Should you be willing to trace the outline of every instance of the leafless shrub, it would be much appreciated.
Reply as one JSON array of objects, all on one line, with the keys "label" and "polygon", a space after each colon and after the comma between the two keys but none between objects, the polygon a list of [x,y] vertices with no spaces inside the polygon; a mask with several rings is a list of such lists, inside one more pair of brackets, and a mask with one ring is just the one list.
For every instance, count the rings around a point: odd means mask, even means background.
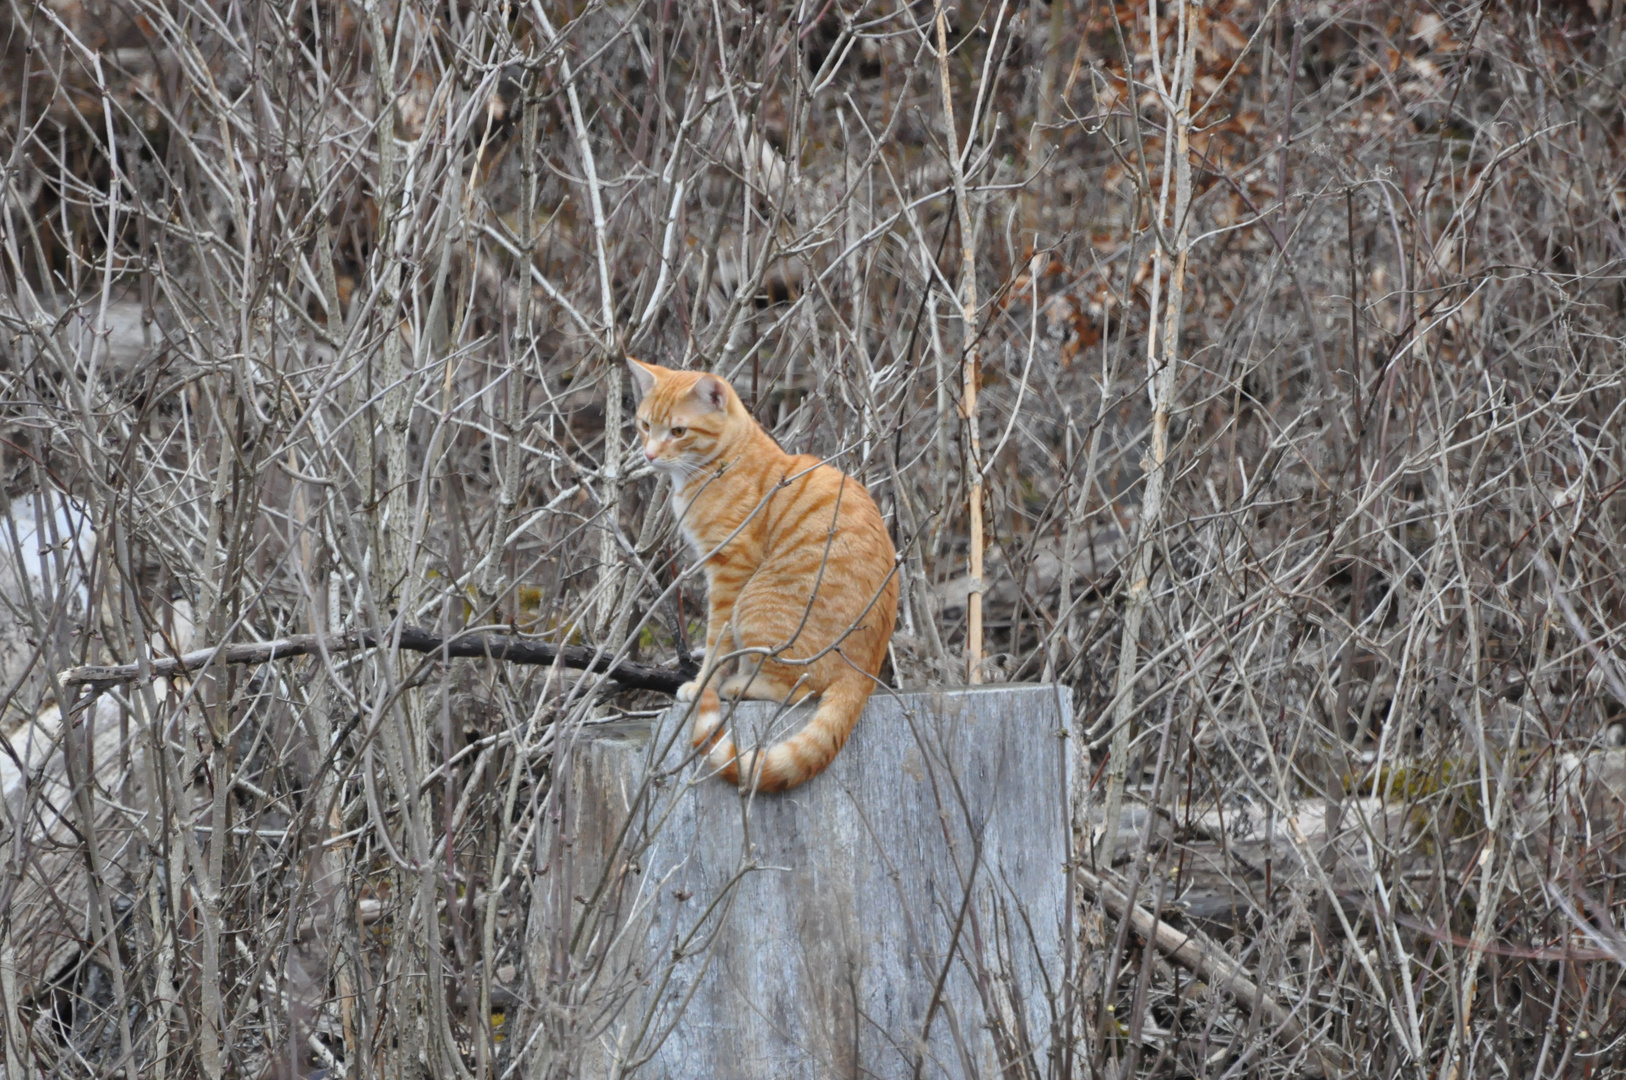
[{"label": "leafless shrub", "polygon": [[[1101,4],[477,5],[13,0],[0,17],[0,495],[0,630],[7,855],[0,943],[6,1075],[504,1075],[534,1069],[544,990],[522,954],[557,739],[573,725],[655,705],[602,673],[623,660],[678,667],[696,639],[701,594],[655,482],[626,444],[622,355],[724,372],[783,443],[834,459],[875,490],[895,531],[905,583],[891,677],[901,686],[986,680],[1061,680],[1075,696],[1077,863],[1105,888],[1081,915],[1073,1074],[1289,1075],[1315,1055],[1364,1075],[1603,1075],[1625,1038],[1622,855],[1626,833],[1623,374],[1623,61],[1619,4]],[[117,684],[63,682],[58,672],[304,633],[385,642],[402,628],[522,634],[599,651],[599,674],[371,648]],[[1160,953],[1158,925],[1197,941],[1191,955]]]}]

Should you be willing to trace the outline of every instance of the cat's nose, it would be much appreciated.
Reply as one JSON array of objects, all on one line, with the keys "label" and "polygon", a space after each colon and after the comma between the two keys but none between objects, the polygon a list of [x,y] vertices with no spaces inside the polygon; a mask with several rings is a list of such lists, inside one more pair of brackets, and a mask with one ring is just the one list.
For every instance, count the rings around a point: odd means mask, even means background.
[{"label": "cat's nose", "polygon": [[645,452],[646,460],[650,462],[654,462],[657,456],[655,450],[646,446]]}]

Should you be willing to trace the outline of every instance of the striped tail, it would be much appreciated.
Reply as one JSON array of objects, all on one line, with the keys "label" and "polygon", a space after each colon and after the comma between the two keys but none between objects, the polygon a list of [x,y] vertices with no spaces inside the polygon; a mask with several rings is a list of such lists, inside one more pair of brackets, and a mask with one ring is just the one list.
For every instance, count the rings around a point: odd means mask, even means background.
[{"label": "striped tail", "polygon": [[[707,728],[707,739],[716,739],[709,749],[708,760],[722,778],[745,789],[766,793],[781,792],[800,785],[823,771],[841,750],[854,727],[871,692],[873,682],[867,675],[838,680],[822,692],[816,712],[799,732],[759,753],[750,749],[740,754],[727,734],[718,735],[719,712]],[[703,697],[697,722],[695,745],[704,745],[705,739],[700,738],[701,720],[709,702],[715,702],[715,695],[709,690],[710,699]]]},{"label": "striped tail", "polygon": [[[719,696],[709,680],[705,687],[700,693],[694,716],[692,730],[692,744],[697,748],[705,749],[716,746],[721,733],[722,717]],[[727,742],[725,735],[722,741]]]}]

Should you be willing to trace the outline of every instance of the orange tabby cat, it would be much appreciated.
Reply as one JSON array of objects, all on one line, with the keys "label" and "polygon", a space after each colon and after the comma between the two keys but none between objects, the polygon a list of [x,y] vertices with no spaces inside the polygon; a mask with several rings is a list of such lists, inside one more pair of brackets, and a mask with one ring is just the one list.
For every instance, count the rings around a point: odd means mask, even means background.
[{"label": "orange tabby cat", "polygon": [[[876,681],[895,624],[898,589],[894,548],[877,507],[861,483],[812,456],[787,454],[753,419],[726,380],[708,373],[679,371],[628,360],[641,399],[636,421],[647,459],[672,480],[674,510],[685,538],[704,561],[709,603],[705,656],[699,677],[678,690],[680,701],[699,701],[693,728],[693,745],[709,748],[709,759],[725,779],[763,791],[783,791],[820,773],[843,747]],[[756,649],[738,659],[738,672],[719,685],[724,696],[792,702],[820,694],[818,709],[800,732],[760,753],[739,753],[721,727],[721,708],[713,680],[728,653]]]}]

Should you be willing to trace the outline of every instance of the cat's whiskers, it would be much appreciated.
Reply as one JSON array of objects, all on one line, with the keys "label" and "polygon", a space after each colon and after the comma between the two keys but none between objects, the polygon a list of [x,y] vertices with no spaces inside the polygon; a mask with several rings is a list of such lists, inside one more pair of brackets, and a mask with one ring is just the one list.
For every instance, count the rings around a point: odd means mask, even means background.
[{"label": "cat's whiskers", "polygon": [[708,476],[710,461],[698,462],[690,459],[686,456],[655,463],[670,479],[674,490],[681,494],[686,493],[696,480]]}]

